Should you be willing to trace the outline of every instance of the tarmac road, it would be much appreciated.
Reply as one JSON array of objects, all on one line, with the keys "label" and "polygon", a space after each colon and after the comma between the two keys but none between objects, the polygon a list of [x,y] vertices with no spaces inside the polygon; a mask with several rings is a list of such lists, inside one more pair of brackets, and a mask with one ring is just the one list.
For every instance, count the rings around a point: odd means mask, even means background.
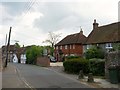
[{"label": "tarmac road", "polygon": [[3,88],[91,88],[83,84],[76,80],[74,80],[59,73],[55,72],[54,71],[47,68],[33,65],[20,64],[16,64],[10,63],[6,69],[6,70],[3,71]]}]

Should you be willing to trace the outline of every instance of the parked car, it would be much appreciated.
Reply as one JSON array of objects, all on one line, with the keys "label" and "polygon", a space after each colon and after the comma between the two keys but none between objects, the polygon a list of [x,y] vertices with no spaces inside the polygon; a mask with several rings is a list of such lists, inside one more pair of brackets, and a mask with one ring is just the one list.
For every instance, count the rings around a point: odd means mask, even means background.
[{"label": "parked car", "polygon": [[54,58],[56,57],[54,57],[50,55],[48,56],[50,60],[50,62],[56,62],[58,61]]}]

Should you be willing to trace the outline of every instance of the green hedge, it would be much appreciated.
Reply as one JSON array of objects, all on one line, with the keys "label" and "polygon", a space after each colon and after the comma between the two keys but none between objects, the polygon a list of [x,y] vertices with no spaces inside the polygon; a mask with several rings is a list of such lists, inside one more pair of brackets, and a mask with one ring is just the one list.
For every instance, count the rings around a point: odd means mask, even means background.
[{"label": "green hedge", "polygon": [[89,66],[90,68],[89,69],[91,73],[92,71],[93,75],[98,76],[104,76],[105,74],[105,60],[103,59],[97,59],[93,58],[95,59],[90,59],[89,62]]},{"label": "green hedge", "polygon": [[92,75],[99,76],[104,76],[105,74],[105,60],[103,59],[94,59],[96,58],[88,60],[81,58],[72,58],[74,59],[69,59],[63,62],[64,70],[69,73],[71,73],[78,74],[80,70],[83,70],[84,74],[87,74],[91,72],[92,73],[94,74]]},{"label": "green hedge", "polygon": [[88,60],[81,58],[82,59],[75,58],[74,59],[70,59],[63,62],[64,70],[69,73],[73,73],[78,74],[80,70],[84,70],[83,71],[85,74],[89,72],[89,68],[88,70],[89,67]]},{"label": "green hedge", "polygon": [[80,56],[66,56],[66,58],[67,60],[72,59],[80,59]]}]

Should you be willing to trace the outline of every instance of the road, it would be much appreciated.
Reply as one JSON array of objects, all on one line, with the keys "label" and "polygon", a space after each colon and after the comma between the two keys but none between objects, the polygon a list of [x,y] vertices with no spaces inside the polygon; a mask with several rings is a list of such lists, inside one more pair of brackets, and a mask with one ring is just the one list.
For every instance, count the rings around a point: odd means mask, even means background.
[{"label": "road", "polygon": [[89,87],[82,84],[79,81],[75,80],[74,80],[60,73],[58,73],[48,68],[44,67],[42,67],[34,65],[19,64],[15,64],[11,63],[9,64],[8,65],[8,66],[6,70],[4,70],[3,75],[3,88],[89,88]]}]

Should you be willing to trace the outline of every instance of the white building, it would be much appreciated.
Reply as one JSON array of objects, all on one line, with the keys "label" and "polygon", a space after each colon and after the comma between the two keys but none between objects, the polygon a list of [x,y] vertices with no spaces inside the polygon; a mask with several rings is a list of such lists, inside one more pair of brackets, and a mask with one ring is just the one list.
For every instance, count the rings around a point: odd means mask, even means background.
[{"label": "white building", "polygon": [[18,63],[18,59],[16,54],[13,54],[13,63]]},{"label": "white building", "polygon": [[26,54],[21,54],[20,59],[21,59],[21,63],[24,63],[25,65],[26,61]]}]

